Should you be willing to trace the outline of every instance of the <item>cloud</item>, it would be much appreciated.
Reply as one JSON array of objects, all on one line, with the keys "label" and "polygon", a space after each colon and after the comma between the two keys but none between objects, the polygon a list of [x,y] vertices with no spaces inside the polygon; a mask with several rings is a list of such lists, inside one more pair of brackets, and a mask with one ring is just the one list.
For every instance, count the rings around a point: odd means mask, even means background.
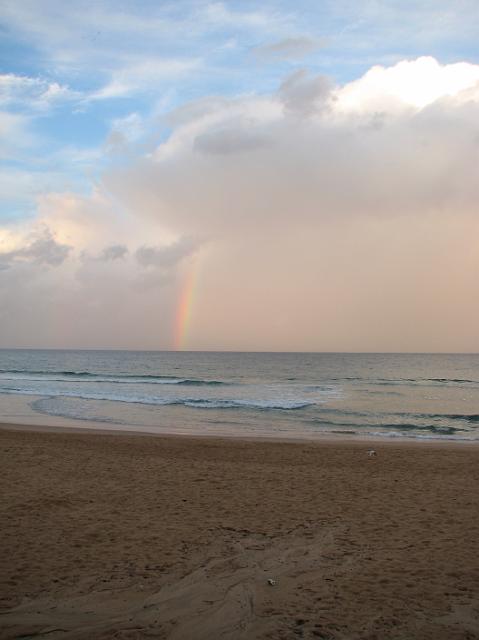
[{"label": "cloud", "polygon": [[144,268],[155,267],[164,270],[168,270],[177,265],[182,260],[187,257],[192,255],[198,248],[198,243],[192,237],[183,237],[169,245],[159,247],[145,246],[141,247],[137,250],[135,255],[138,262]]},{"label": "cloud", "polygon": [[[81,197],[75,194],[50,194],[40,199],[39,215],[33,221],[12,223],[0,229],[0,296],[2,303],[0,310],[0,341],[2,345],[29,346],[40,345],[49,347],[135,348],[138,344],[138,331],[144,332],[143,346],[151,349],[168,348],[173,332],[172,324],[177,302],[176,286],[181,282],[184,267],[188,267],[188,257],[196,251],[192,241],[180,239],[176,242],[156,224],[126,215],[115,207],[115,202],[102,193],[95,192],[89,196]],[[136,258],[137,247],[151,249],[144,252],[143,265]],[[153,246],[145,244],[161,236],[165,244]]]},{"label": "cloud", "polygon": [[258,57],[265,60],[275,60],[279,59],[286,60],[293,59],[293,60],[302,58],[325,46],[327,41],[324,39],[316,39],[305,36],[288,37],[272,43],[262,45],[254,48],[253,53]]},{"label": "cloud", "polygon": [[58,103],[68,100],[78,99],[80,96],[79,92],[73,91],[67,86],[54,81],[49,81],[43,78],[18,75],[11,73],[0,74],[0,105],[16,106],[27,110],[36,109],[46,109]]},{"label": "cloud", "polygon": [[107,84],[85,96],[84,101],[86,103],[109,99],[122,98],[135,94],[158,92],[158,84],[165,80],[177,79],[198,68],[201,64],[200,59],[185,59],[151,58],[146,56],[126,66],[121,66],[113,71]]},{"label": "cloud", "polygon": [[[405,100],[424,73],[423,62],[420,58],[416,64],[408,63],[408,82],[404,82],[403,65],[397,65],[387,71],[398,76],[398,93],[389,107],[388,84],[384,90],[387,100],[370,102],[368,74],[354,84],[359,100],[356,106],[345,101],[351,85],[333,88],[326,78],[298,72],[288,77],[269,101],[246,97],[242,100],[210,103],[205,111],[191,109],[189,119],[180,119],[170,138],[161,145],[152,157],[105,175],[105,184],[127,207],[159,220],[176,233],[209,233],[216,234],[246,232],[252,224],[256,232],[274,222],[282,229],[298,223],[316,226],[337,216],[422,214],[430,211],[474,209],[474,198],[479,195],[474,171],[477,142],[475,119],[479,112],[479,100],[464,96],[461,90],[454,96],[446,84],[435,101],[425,106],[406,104]],[[448,65],[441,67],[447,78],[450,73]],[[385,107],[379,113],[378,103]],[[275,144],[262,144],[271,139]]]},{"label": "cloud", "polygon": [[121,118],[115,118],[112,122],[111,130],[106,141],[106,147],[111,151],[115,151],[120,150],[128,145],[128,143],[137,141],[145,132],[145,126],[143,118],[136,112],[133,112]]},{"label": "cloud", "polygon": [[475,100],[479,95],[479,65],[464,62],[442,65],[434,58],[426,56],[413,60],[404,60],[391,67],[374,66],[360,79],[349,83],[339,89],[336,96],[341,109],[368,112],[381,110],[392,111],[406,107],[421,108],[433,103],[440,98],[459,97],[461,93],[470,90],[465,96],[465,100],[474,99],[471,89],[475,91]]},{"label": "cloud", "polygon": [[193,145],[196,150],[206,154],[221,155],[226,155],[244,152],[249,152],[272,144],[272,140],[261,133],[256,133],[250,132],[247,127],[225,128],[211,131],[200,135],[195,138]]},{"label": "cloud", "polygon": [[[374,71],[386,82],[376,84],[367,73],[356,81],[336,86],[321,75],[299,71],[286,77],[272,94],[203,98],[170,114],[171,133],[150,153],[141,152],[112,167],[89,197],[66,192],[39,197],[39,214],[34,223],[47,225],[56,243],[75,247],[56,269],[38,269],[38,285],[28,284],[28,295],[19,289],[15,268],[2,272],[0,294],[18,314],[26,305],[39,310],[34,334],[47,341],[50,324],[42,306],[44,299],[61,303],[61,322],[69,328],[69,345],[168,348],[172,345],[172,328],[182,283],[191,271],[195,273],[195,298],[189,346],[200,349],[385,350],[475,350],[479,300],[473,296],[479,271],[477,250],[479,185],[477,179],[479,99],[473,80],[478,66],[440,65],[427,101],[409,99],[426,78],[423,59]],[[16,329],[13,316],[2,324],[3,339],[32,335],[33,324]],[[34,266],[36,250],[5,262]],[[82,250],[97,258],[79,261]],[[4,256],[18,249],[4,246]],[[33,240],[19,245],[29,250]]]},{"label": "cloud", "polygon": [[323,106],[331,96],[333,85],[332,81],[328,77],[320,75],[313,75],[302,69],[294,72],[283,81],[278,92],[279,97],[288,111],[304,114],[313,113]]},{"label": "cloud", "polygon": [[88,251],[84,250],[80,253],[80,258],[83,264],[89,263],[100,262],[104,263],[124,260],[129,255],[129,248],[125,245],[118,244],[105,247],[99,254],[91,255]]},{"label": "cloud", "polygon": [[[479,314],[479,308],[465,293],[479,267],[471,239],[477,232],[476,204],[479,199],[477,171],[479,101],[467,82],[459,85],[447,65],[439,65],[444,82],[428,104],[413,104],[407,99],[424,74],[422,59],[406,64],[387,68],[389,78],[397,76],[397,91],[391,98],[390,83],[370,99],[370,78],[367,74],[354,85],[358,103],[344,103],[351,85],[335,86],[327,79],[300,71],[288,77],[270,98],[245,97],[231,101],[213,101],[183,108],[171,135],[152,156],[104,176],[108,189],[132,211],[141,212],[142,218],[156,220],[177,234],[207,233],[212,239],[205,253],[202,292],[195,337],[198,348],[261,348],[262,343],[272,348],[363,349],[381,349],[462,348],[475,340],[472,324],[466,323],[467,338],[454,339],[444,324],[433,321],[436,314],[450,318],[444,302],[450,294],[461,313]],[[447,259],[447,294],[441,288],[442,259]],[[454,287],[462,272],[468,285],[461,285],[462,294]],[[250,144],[255,138],[275,141],[270,145]],[[387,328],[378,325],[378,316]]]},{"label": "cloud", "polygon": [[200,21],[210,25],[225,27],[232,26],[236,28],[259,29],[273,29],[276,27],[284,25],[286,17],[278,11],[273,12],[267,10],[245,11],[231,9],[223,2],[209,2],[199,13]]},{"label": "cloud", "polygon": [[111,261],[123,259],[128,253],[128,248],[123,245],[113,245],[105,248],[102,252],[99,258],[104,261]]},{"label": "cloud", "polygon": [[[47,0],[40,8],[36,2],[27,0],[21,4],[7,0],[3,4],[3,20],[5,25],[39,47],[52,59],[56,59],[65,66],[78,66],[78,62],[89,60],[97,55],[108,61],[126,49],[135,50],[146,40],[150,43],[172,31],[176,34],[179,21],[172,20],[168,15],[168,11],[157,10],[146,13],[130,10],[126,5],[123,11],[114,11],[114,5],[107,1],[97,3],[94,7],[89,3],[81,2],[77,5],[66,8],[61,0]],[[112,51],[114,44],[119,45]],[[62,51],[64,60],[60,60]]]},{"label": "cloud", "polygon": [[44,228],[26,245],[14,250],[0,253],[0,269],[7,269],[12,266],[19,263],[27,263],[39,266],[52,266],[57,267],[61,265],[66,259],[71,250],[70,246],[57,242],[48,228]]},{"label": "cloud", "polygon": [[137,61],[114,70],[108,83],[99,89],[88,94],[84,99],[85,103],[116,98],[123,98],[132,94],[158,92],[158,83],[167,79],[176,79],[198,68],[201,63],[200,59],[175,59],[142,57]]}]

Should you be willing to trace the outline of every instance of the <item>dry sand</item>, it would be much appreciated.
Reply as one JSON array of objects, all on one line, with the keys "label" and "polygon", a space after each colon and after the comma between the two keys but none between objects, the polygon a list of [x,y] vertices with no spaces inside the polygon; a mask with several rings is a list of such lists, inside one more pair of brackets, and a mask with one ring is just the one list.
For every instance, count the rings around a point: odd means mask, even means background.
[{"label": "dry sand", "polygon": [[479,447],[473,446],[392,443],[375,445],[378,457],[367,458],[367,443],[282,443],[174,437],[145,437],[1,430],[1,496],[0,638],[107,638],[230,639],[281,638],[414,639],[448,640],[479,637]]}]

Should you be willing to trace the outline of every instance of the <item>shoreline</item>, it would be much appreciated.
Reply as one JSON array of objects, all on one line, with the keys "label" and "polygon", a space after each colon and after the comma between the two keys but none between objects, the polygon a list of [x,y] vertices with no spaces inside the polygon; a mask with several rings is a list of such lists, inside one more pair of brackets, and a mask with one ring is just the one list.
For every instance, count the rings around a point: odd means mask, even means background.
[{"label": "shoreline", "polygon": [[[72,434],[90,436],[96,436],[158,438],[193,440],[231,441],[236,442],[317,445],[337,445],[346,444],[359,445],[427,447],[466,447],[479,448],[479,440],[458,439],[445,437],[434,437],[380,436],[333,434],[325,432],[318,433],[316,437],[298,436],[281,436],[277,434],[267,435],[246,435],[239,433],[220,434],[183,432],[178,430],[149,431],[131,426],[115,425],[108,427],[99,427],[92,421],[86,421],[87,426],[80,420],[65,420],[64,424],[47,424],[43,423],[29,424],[18,422],[0,422],[0,431],[17,432]],[[79,426],[76,422],[84,425]]]},{"label": "shoreline", "polygon": [[426,435],[417,437],[402,435],[391,435],[386,432],[382,435],[369,435],[337,433],[325,431],[296,431],[259,431],[246,427],[242,430],[219,425],[212,427],[206,423],[191,420],[185,425],[177,413],[168,411],[169,407],[164,407],[156,425],[137,425],[114,422],[104,422],[87,419],[77,419],[40,413],[31,407],[31,403],[45,396],[7,395],[7,401],[0,414],[0,430],[35,431],[47,433],[75,433],[89,435],[107,435],[153,437],[173,437],[199,439],[211,439],[245,441],[299,443],[353,443],[378,446],[394,446],[403,444],[407,446],[446,446],[479,447],[479,439],[458,438],[447,436]]}]

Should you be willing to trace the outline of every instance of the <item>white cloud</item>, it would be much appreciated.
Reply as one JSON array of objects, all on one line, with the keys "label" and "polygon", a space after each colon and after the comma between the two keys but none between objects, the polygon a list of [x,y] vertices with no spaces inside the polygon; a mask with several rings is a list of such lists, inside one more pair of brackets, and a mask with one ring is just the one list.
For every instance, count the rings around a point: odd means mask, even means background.
[{"label": "white cloud", "polygon": [[34,109],[46,109],[58,103],[68,100],[73,100],[79,98],[80,94],[72,90],[67,86],[41,78],[25,76],[9,73],[0,75],[0,105],[9,106],[15,106],[29,110]]},{"label": "white cloud", "polygon": [[160,82],[180,77],[198,68],[202,62],[198,59],[182,59],[150,58],[146,57],[128,65],[114,70],[108,83],[99,89],[85,96],[84,101],[88,102],[123,97],[133,94],[144,93],[156,93],[161,92]]},{"label": "white cloud", "polygon": [[243,146],[251,149],[263,146],[269,142],[268,137],[260,130],[263,126],[281,120],[283,108],[280,102],[254,96],[230,100],[214,98],[199,100],[179,108],[170,114],[166,121],[173,127],[173,132],[166,144],[158,146],[151,156],[158,161],[165,160],[179,152],[184,145],[191,149],[192,142],[196,150],[225,151],[229,150],[233,152]]},{"label": "white cloud", "polygon": [[422,57],[418,59],[402,61],[391,67],[374,66],[361,78],[344,86],[337,91],[336,98],[340,109],[352,111],[388,111],[405,107],[422,108],[441,98],[456,96],[463,91],[474,88],[479,92],[479,65],[464,62],[442,65],[432,57]]},{"label": "white cloud", "polygon": [[[347,111],[340,97],[352,87],[332,88],[323,78],[298,74],[285,81],[277,94],[260,99],[213,100],[185,107],[173,116],[174,131],[151,158],[105,177],[108,187],[129,209],[146,218],[156,220],[178,234],[207,233],[212,239],[206,250],[203,295],[196,332],[197,347],[260,348],[262,344],[276,349],[287,344],[294,348],[399,349],[472,348],[475,332],[469,322],[461,339],[454,339],[445,323],[431,328],[435,314],[450,318],[443,302],[450,295],[459,313],[479,314],[479,307],[466,292],[473,284],[479,264],[473,254],[473,240],[478,230],[477,207],[479,188],[477,173],[479,96],[464,100],[464,86],[446,66],[438,65],[442,80],[434,101],[424,105],[421,94],[411,105],[411,91],[424,72],[423,59],[387,69],[389,79],[397,74],[396,92],[391,92],[392,79],[372,101],[368,74],[354,84],[359,102]],[[273,331],[269,323],[271,316],[284,319]],[[250,144],[256,137],[273,141],[270,145]],[[448,276],[441,277],[443,260],[447,261]],[[378,325],[377,317],[383,318],[387,328]],[[458,292],[458,277],[466,279]],[[471,78],[478,69],[468,67]],[[356,326],[355,313],[360,319],[360,329]]]},{"label": "white cloud", "polygon": [[[479,196],[474,168],[477,149],[475,120],[479,111],[479,100],[462,100],[462,90],[479,71],[479,66],[465,65],[467,81],[459,82],[449,66],[432,65],[439,68],[436,101],[424,106],[422,94],[412,105],[412,91],[424,74],[424,58],[383,70],[389,80],[371,99],[371,78],[369,74],[349,85],[333,90],[325,79],[296,73],[283,83],[277,95],[259,100],[248,98],[193,105],[186,118],[184,108],[171,138],[159,146],[152,159],[105,177],[109,188],[133,209],[157,218],[177,233],[199,232],[216,233],[220,230],[243,228],[250,222],[257,227],[275,220],[287,225],[296,223],[299,216],[309,224],[336,215],[358,215],[369,211],[398,213],[453,207],[466,198],[469,212],[475,206],[472,198]],[[357,100],[354,107],[344,100],[354,90]]]},{"label": "white cloud", "polygon": [[[117,345],[167,348],[171,345],[173,317],[182,274],[195,266],[195,255],[201,251],[202,271],[198,281],[191,347],[226,348],[472,350],[476,343],[479,300],[473,296],[479,268],[477,252],[479,184],[477,180],[479,98],[471,81],[478,68],[468,64],[463,82],[447,65],[438,65],[434,96],[425,103],[418,78],[424,78],[424,59],[384,69],[383,91],[367,74],[351,85],[332,87],[323,77],[300,72],[288,77],[273,95],[205,99],[176,110],[168,119],[173,133],[152,153],[112,169],[103,177],[103,185],[88,198],[69,193],[44,195],[39,201],[39,223],[46,225],[58,244],[74,246],[68,259],[44,278],[43,298],[61,290],[66,304],[61,317],[70,327],[83,308],[93,310],[99,320],[89,322],[71,344],[91,346],[104,338],[104,346]],[[9,304],[18,309],[23,292],[13,290],[18,264],[2,272],[1,290],[9,292]],[[110,337],[103,317],[125,318]],[[345,107],[344,97],[354,92],[356,102]],[[30,289],[31,305],[42,304]],[[132,325],[140,339],[132,345]],[[191,242],[190,238],[208,238],[208,243]],[[77,260],[82,251],[95,258]],[[12,251],[8,237],[2,251]],[[5,336],[16,333],[11,323]]]}]

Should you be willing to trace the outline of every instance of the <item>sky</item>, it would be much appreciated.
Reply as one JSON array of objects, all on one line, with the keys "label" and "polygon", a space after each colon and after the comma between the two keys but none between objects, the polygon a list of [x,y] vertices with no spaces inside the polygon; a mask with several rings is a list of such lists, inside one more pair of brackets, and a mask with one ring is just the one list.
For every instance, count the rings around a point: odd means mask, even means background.
[{"label": "sky", "polygon": [[412,352],[479,352],[479,3],[475,0],[309,0],[287,1],[121,0],[0,0],[0,348],[46,348]]}]

